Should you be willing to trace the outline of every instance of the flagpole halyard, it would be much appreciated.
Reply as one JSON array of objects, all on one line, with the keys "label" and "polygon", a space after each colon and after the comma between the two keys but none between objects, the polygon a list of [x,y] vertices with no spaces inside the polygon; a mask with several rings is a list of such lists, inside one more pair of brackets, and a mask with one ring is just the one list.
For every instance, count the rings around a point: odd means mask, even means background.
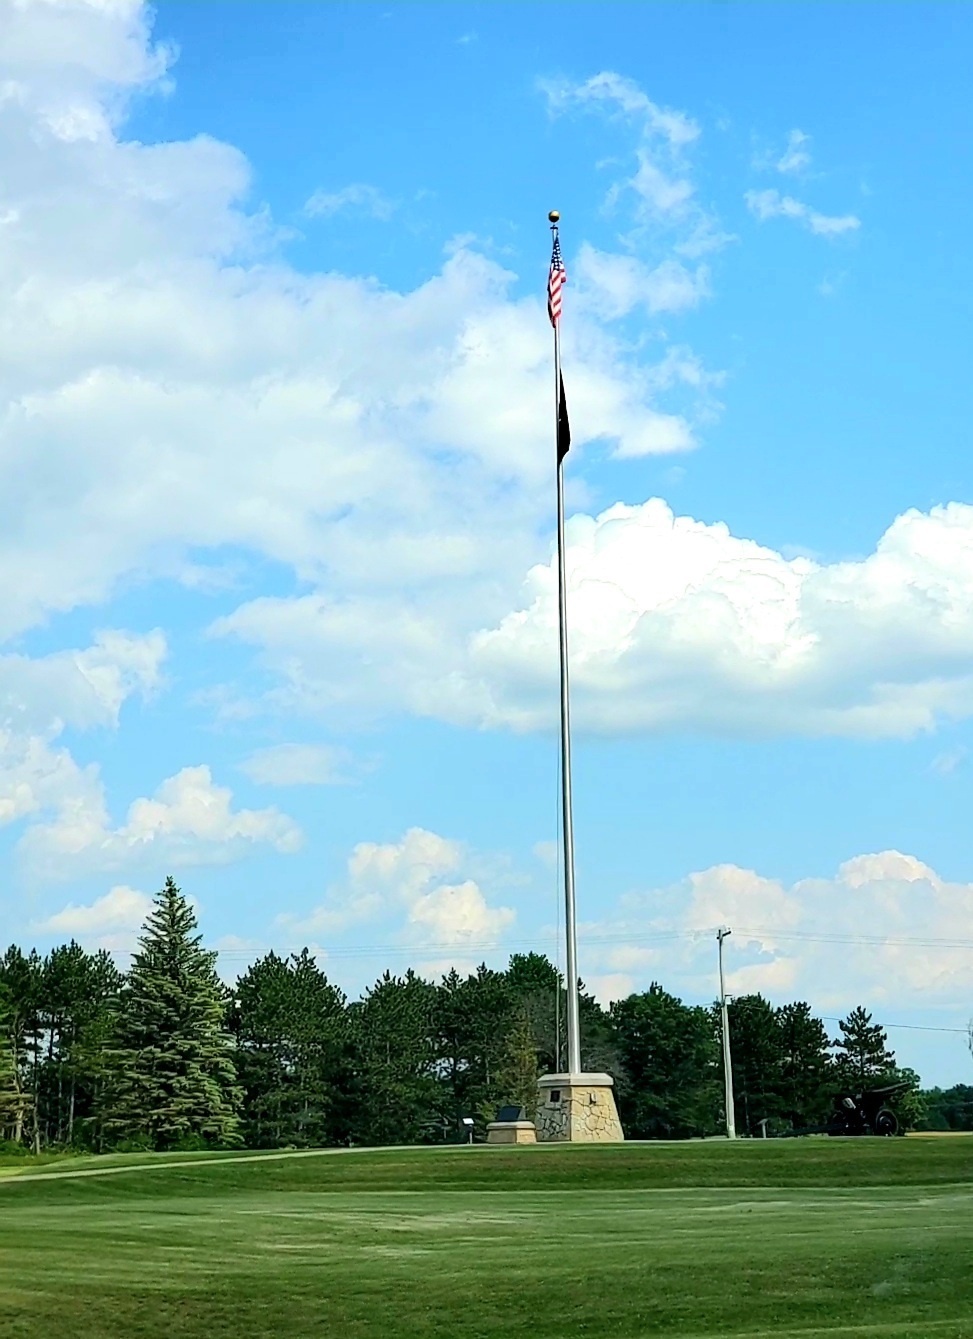
[{"label": "flagpole halyard", "polygon": [[[558,584],[559,616],[560,709],[562,808],[562,826],[564,853],[564,892],[565,900],[567,1073],[581,1074],[579,993],[578,980],[570,722],[569,650],[568,641],[564,486],[563,466],[567,451],[565,443],[566,408],[563,404],[563,383],[561,374],[560,317],[560,282],[556,290],[549,284],[549,308],[554,334],[555,386],[555,437],[556,443]],[[558,225],[560,212],[552,210],[548,215],[554,242],[554,255],[560,260]]]}]

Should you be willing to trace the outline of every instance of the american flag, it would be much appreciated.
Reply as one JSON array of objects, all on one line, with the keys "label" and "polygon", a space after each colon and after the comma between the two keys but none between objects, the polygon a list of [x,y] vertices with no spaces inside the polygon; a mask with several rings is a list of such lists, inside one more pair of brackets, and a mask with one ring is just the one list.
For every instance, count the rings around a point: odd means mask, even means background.
[{"label": "american flag", "polygon": [[566,270],[562,259],[559,238],[555,233],[548,282],[548,311],[552,326],[557,326],[561,313],[561,291],[567,280]]}]

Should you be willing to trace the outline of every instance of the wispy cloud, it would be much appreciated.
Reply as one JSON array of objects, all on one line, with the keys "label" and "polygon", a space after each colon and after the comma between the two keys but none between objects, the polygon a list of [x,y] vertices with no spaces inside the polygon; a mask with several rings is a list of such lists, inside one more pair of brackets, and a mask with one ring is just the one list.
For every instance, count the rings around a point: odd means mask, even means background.
[{"label": "wispy cloud", "polygon": [[389,220],[397,206],[377,187],[364,183],[353,183],[335,192],[315,191],[304,206],[304,212],[307,216],[328,218],[345,211],[353,211],[365,213],[379,220]]},{"label": "wispy cloud", "polygon": [[634,197],[641,222],[649,222],[699,226],[705,219],[696,199],[687,156],[688,150],[700,136],[700,125],[685,112],[658,105],[632,80],[611,71],[603,71],[582,82],[541,81],[540,86],[552,115],[562,115],[574,111],[596,111],[634,126],[638,136],[635,173],[612,185],[605,205],[612,211],[623,196]]},{"label": "wispy cloud", "polygon": [[745,192],[745,199],[750,212],[762,222],[777,217],[786,218],[796,221],[816,235],[833,238],[861,227],[860,219],[854,214],[836,216],[822,214],[806,203],[772,188],[758,191],[752,190]]},{"label": "wispy cloud", "polygon": [[787,142],[782,149],[779,144],[773,145],[762,145],[755,152],[750,165],[759,171],[777,171],[787,177],[799,177],[806,174],[811,165],[811,137],[802,130],[791,130],[787,137]]},{"label": "wispy cloud", "polygon": [[347,785],[352,779],[350,773],[351,755],[347,750],[328,746],[290,743],[272,746],[255,751],[239,768],[257,784],[276,786],[307,785]]},{"label": "wispy cloud", "polygon": [[643,306],[651,313],[676,313],[695,308],[710,293],[708,268],[702,264],[691,269],[672,257],[651,268],[634,256],[603,252],[584,242],[574,267],[584,292],[605,320],[625,315],[635,307]]},{"label": "wispy cloud", "polygon": [[930,770],[937,775],[944,777],[952,775],[964,765],[968,756],[968,749],[961,745],[940,753],[935,757],[930,765]]},{"label": "wispy cloud", "polygon": [[787,145],[782,155],[777,161],[775,165],[778,172],[786,174],[801,173],[811,164],[811,155],[807,147],[810,143],[810,136],[798,129],[794,129],[789,133]]},{"label": "wispy cloud", "polygon": [[799,129],[794,129],[789,132],[786,145],[782,152],[779,148],[764,150],[754,155],[752,164],[754,168],[764,171],[774,171],[786,175],[798,175],[807,171],[812,161],[810,150],[811,136]]},{"label": "wispy cloud", "polygon": [[835,295],[840,289],[844,283],[847,277],[847,271],[840,271],[834,274],[825,276],[820,282],[817,287],[818,293],[823,297],[829,298]]},{"label": "wispy cloud", "polygon": [[541,89],[547,95],[549,109],[556,114],[574,105],[601,104],[609,109],[639,121],[646,132],[659,135],[675,148],[687,145],[699,137],[700,129],[698,123],[684,112],[659,106],[632,80],[611,71],[603,71],[578,84],[567,81],[541,81]]}]

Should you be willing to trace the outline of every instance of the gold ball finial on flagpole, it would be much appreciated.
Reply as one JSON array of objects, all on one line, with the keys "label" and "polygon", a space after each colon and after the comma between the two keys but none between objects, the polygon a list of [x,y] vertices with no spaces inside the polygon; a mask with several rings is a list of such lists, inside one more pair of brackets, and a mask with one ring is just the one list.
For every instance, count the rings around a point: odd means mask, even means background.
[{"label": "gold ball finial on flagpole", "polygon": [[553,224],[558,224],[560,217],[560,213],[556,210],[551,210],[548,215],[549,221]]}]

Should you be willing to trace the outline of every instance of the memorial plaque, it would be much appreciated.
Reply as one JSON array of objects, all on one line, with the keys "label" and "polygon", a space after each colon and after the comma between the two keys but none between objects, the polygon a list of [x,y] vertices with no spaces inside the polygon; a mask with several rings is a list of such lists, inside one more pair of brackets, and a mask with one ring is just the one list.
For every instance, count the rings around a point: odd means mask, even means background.
[{"label": "memorial plaque", "polygon": [[526,1119],[524,1107],[513,1105],[506,1105],[499,1109],[496,1118],[497,1122],[503,1122],[520,1121]]}]

